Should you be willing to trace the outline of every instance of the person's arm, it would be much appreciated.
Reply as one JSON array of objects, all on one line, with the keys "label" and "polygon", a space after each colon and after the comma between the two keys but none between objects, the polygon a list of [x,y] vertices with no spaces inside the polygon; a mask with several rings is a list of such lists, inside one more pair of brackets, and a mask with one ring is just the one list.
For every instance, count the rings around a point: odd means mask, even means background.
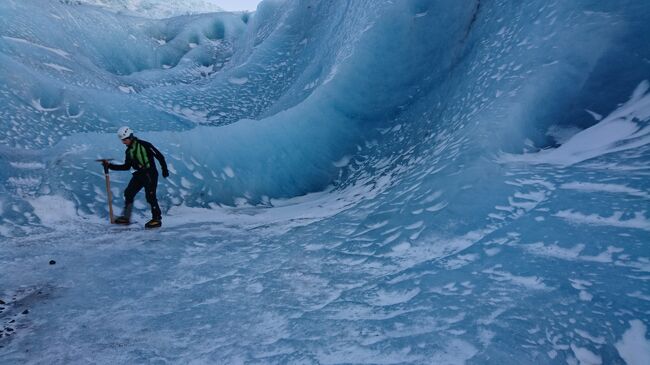
[{"label": "person's arm", "polygon": [[127,150],[125,154],[125,162],[122,164],[115,164],[109,163],[107,167],[111,170],[125,171],[130,169],[131,167],[131,157]]},{"label": "person's arm", "polygon": [[151,144],[150,143],[150,147],[153,155],[159,162],[161,167],[163,177],[166,178],[169,176],[169,173],[167,165],[164,157],[162,153]]}]

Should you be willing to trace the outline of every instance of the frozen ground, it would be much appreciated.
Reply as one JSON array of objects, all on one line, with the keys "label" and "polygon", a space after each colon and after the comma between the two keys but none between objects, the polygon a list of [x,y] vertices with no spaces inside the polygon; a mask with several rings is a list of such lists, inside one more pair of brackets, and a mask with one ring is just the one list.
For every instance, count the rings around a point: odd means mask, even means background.
[{"label": "frozen ground", "polygon": [[[3,363],[386,364],[650,364],[650,93],[649,5],[641,0],[552,2],[381,0],[328,1],[266,0],[252,17],[223,13],[148,20],[83,5],[41,0],[0,2],[0,55],[0,355]],[[163,229],[144,232],[146,205],[141,195],[134,226],[109,226],[103,174],[94,158],[123,156],[114,130],[127,123],[166,154],[172,176],[159,184],[159,196],[164,212]],[[111,174],[118,210],[128,173]]]}]

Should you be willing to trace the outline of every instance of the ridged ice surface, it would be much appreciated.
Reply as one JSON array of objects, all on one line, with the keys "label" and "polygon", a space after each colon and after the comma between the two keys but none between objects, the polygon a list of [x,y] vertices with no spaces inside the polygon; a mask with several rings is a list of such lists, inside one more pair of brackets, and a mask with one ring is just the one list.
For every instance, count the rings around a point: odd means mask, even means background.
[{"label": "ridged ice surface", "polygon": [[[219,13],[150,20],[69,2],[38,0],[0,1],[0,334],[1,363],[384,364],[647,364],[650,357],[650,87],[650,3],[645,1],[355,0],[264,0],[254,15]],[[142,193],[136,203],[136,224],[126,228],[109,226],[104,176],[95,158],[124,156],[114,131],[121,125],[130,125],[141,138],[152,142],[166,155],[172,176],[158,184],[164,227],[155,231],[142,231],[148,209]],[[129,174],[111,172],[114,203],[118,211]]]}]

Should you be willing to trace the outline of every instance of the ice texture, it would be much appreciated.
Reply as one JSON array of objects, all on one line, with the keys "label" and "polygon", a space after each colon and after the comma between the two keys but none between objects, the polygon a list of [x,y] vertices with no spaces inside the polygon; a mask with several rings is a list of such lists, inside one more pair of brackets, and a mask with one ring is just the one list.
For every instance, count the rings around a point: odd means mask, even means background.
[{"label": "ice texture", "polygon": [[149,18],[168,18],[176,16],[224,11],[220,7],[216,5],[217,0],[169,0],[165,1],[151,0],[58,0],[61,2],[69,4],[89,4],[103,7],[117,12]]},{"label": "ice texture", "polygon": [[[212,13],[153,19],[74,1],[0,0],[0,335],[1,363],[436,364],[647,364],[650,303],[650,45],[650,2],[638,0],[513,1],[493,0],[263,0],[254,14]],[[136,201],[135,226],[109,226],[104,174],[96,158],[124,158],[123,148],[114,132],[126,124],[165,153],[172,176],[159,182],[158,194],[163,213],[162,230],[142,231],[148,209],[142,193]],[[110,172],[115,209],[119,211],[129,173]]]}]

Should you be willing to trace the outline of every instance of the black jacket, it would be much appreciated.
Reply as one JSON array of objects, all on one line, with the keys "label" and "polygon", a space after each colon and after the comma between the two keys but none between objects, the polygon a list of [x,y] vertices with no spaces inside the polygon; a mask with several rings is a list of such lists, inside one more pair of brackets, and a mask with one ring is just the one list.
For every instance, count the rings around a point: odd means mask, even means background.
[{"label": "black jacket", "polygon": [[154,158],[158,160],[161,166],[163,176],[168,176],[168,168],[164,157],[160,151],[158,150],[149,142],[132,137],[133,139],[131,144],[127,148],[125,154],[125,161],[122,165],[109,164],[109,169],[114,170],[128,170],[132,168],[138,171],[157,171]]}]

